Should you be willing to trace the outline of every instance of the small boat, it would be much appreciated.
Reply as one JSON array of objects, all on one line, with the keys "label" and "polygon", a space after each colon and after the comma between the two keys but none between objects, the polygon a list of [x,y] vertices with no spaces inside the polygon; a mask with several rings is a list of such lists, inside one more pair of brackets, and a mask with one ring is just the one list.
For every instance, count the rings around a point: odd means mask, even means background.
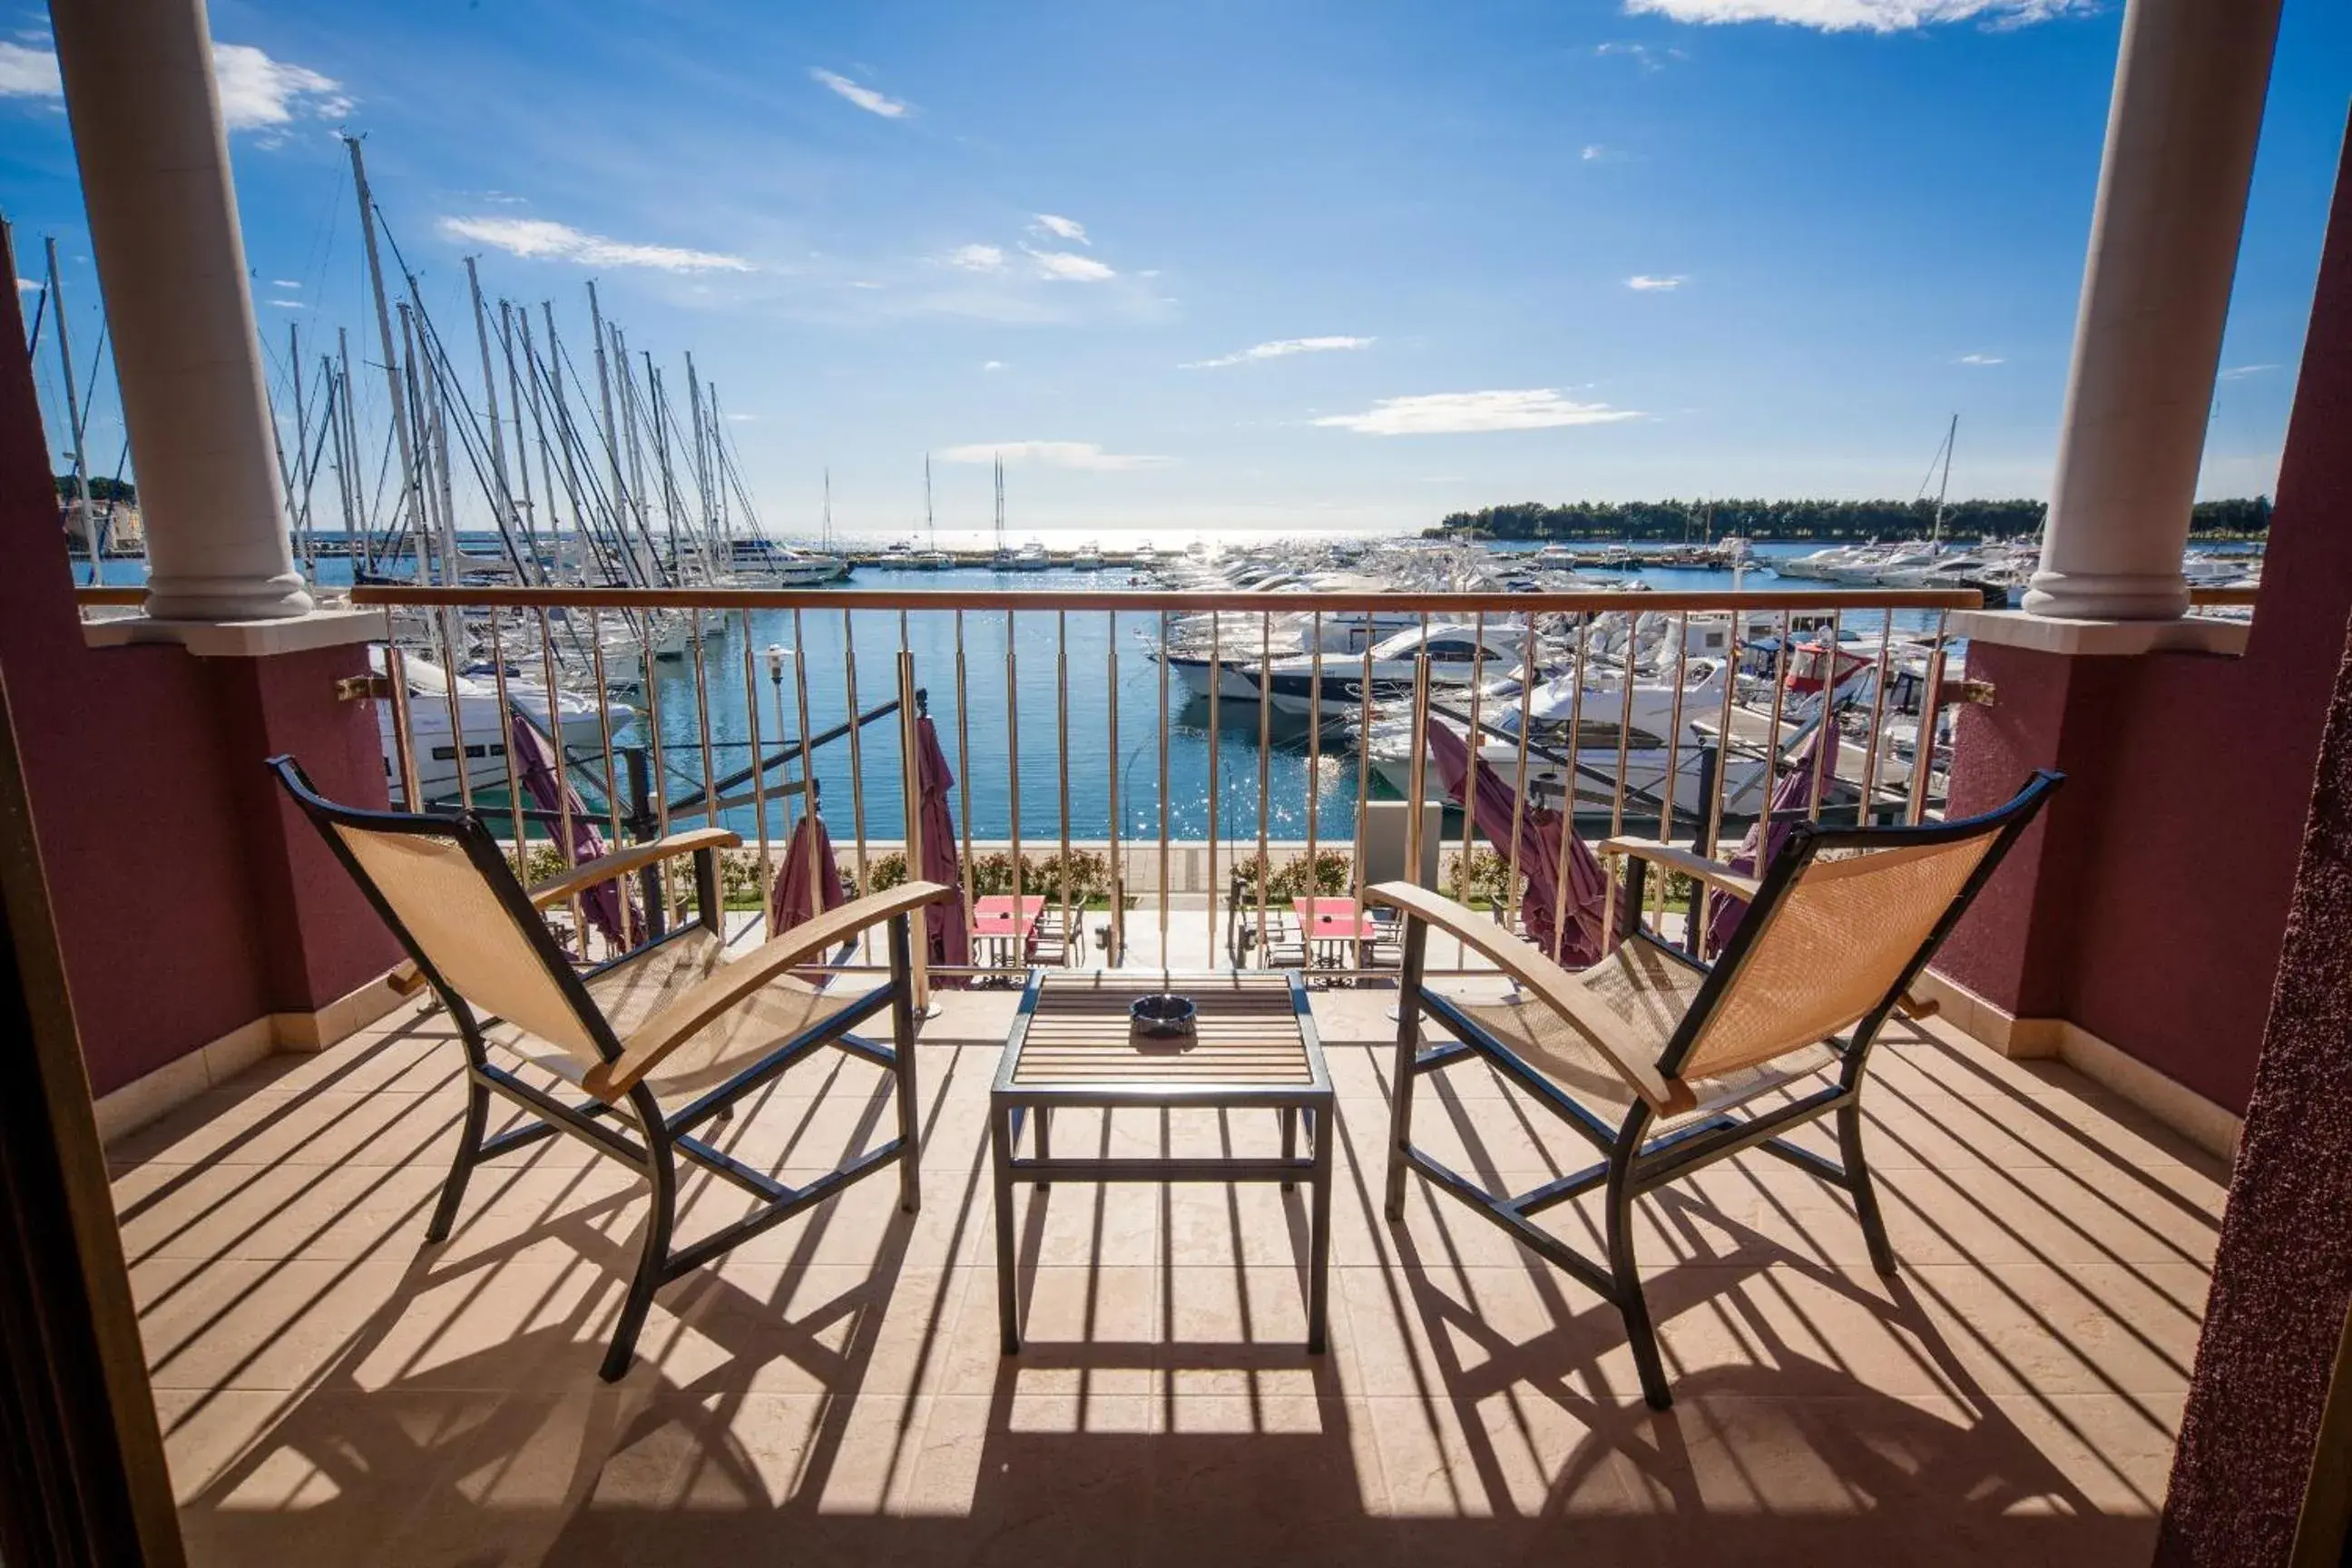
[{"label": "small boat", "polygon": [[1073,556],[1070,564],[1074,569],[1083,571],[1097,571],[1101,569],[1104,563],[1098,545],[1092,541],[1081,545]]},{"label": "small boat", "polygon": [[[412,753],[421,792],[429,801],[446,801],[458,795],[457,736],[452,731],[450,699],[454,683],[467,790],[504,789],[508,782],[504,726],[496,679],[459,675],[453,680],[441,665],[412,652],[402,657]],[[618,734],[635,717],[624,704],[594,702],[567,690],[559,696],[552,719],[544,683],[509,677],[506,684],[507,698],[542,732],[552,732],[559,719],[565,751],[601,756],[606,732]],[[403,795],[391,703],[377,704],[379,730],[386,778],[394,802]],[[372,656],[381,670],[383,659],[380,649]]]},{"label": "small boat", "polygon": [[1522,657],[1522,638],[1517,627],[1435,623],[1425,628],[1416,626],[1374,646],[1363,658],[1296,654],[1273,659],[1259,668],[1254,662],[1236,665],[1230,672],[1244,698],[1268,700],[1278,711],[1345,715],[1359,712],[1364,700],[1368,663],[1370,699],[1375,702],[1410,700],[1417,667],[1425,655],[1433,688],[1464,688],[1517,668]]},{"label": "small boat", "polygon": [[1014,570],[1028,572],[1045,570],[1050,564],[1048,554],[1042,542],[1033,540],[1024,543],[1014,555],[1013,565]]}]

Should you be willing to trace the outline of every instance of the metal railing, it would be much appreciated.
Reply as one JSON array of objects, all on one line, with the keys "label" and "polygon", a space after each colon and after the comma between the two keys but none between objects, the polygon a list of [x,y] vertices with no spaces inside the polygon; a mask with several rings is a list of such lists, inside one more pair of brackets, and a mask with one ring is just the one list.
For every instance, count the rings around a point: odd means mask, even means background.
[{"label": "metal railing", "polygon": [[[649,838],[682,823],[723,822],[744,834],[735,891],[765,921],[800,818],[848,796],[848,879],[859,893],[923,867],[917,720],[932,705],[950,713],[957,870],[967,910],[982,893],[1045,896],[1063,947],[1099,946],[1104,962],[1190,967],[1317,956],[1285,930],[1293,894],[1360,897],[1366,881],[1439,867],[1439,884],[1524,930],[1540,809],[1587,839],[1638,831],[1714,856],[1769,811],[1781,784],[1805,766],[1801,809],[1809,819],[1916,821],[1941,803],[1948,611],[1979,606],[1968,592],[1811,587],[1762,592],[1503,594],[456,587],[364,585],[351,599],[394,618],[382,660],[387,784],[396,800],[477,810],[505,836],[523,876],[543,840],[568,861],[593,831],[614,841]],[[623,948],[677,920],[681,887],[649,871],[604,941]],[[1507,829],[1467,809],[1433,847],[1428,805],[1476,801],[1484,791],[1508,796]],[[1436,776],[1428,742],[1433,722],[1459,733],[1467,753],[1458,782]],[[1710,911],[1702,890],[1682,910],[1683,940],[1704,955]],[[1354,941],[1321,970],[1342,979],[1378,966]],[[1384,795],[1402,804],[1402,845],[1370,830]],[[142,590],[79,589],[85,606],[136,605]],[[2252,589],[2199,589],[2200,606],[2251,604]],[[1569,876],[1553,878],[1549,930],[1565,930]],[[545,750],[562,789],[532,778],[532,751]],[[1122,660],[1122,636],[1140,639],[1147,668]],[[587,952],[586,912],[575,899],[566,917]],[[826,896],[811,857],[811,906]]]},{"label": "metal railing", "polygon": [[[1809,816],[1915,820],[1941,796],[1947,612],[1979,603],[1967,593],[1820,588],[1753,593],[1382,594],[367,587],[351,595],[396,622],[383,658],[388,783],[396,799],[477,810],[508,838],[521,871],[544,839],[569,859],[585,827],[623,841],[706,820],[740,827],[748,845],[735,883],[764,921],[799,818],[848,798],[847,879],[859,892],[924,866],[916,748],[918,716],[931,707],[956,779],[950,804],[965,908],[985,891],[1043,897],[1071,956],[1093,945],[1107,963],[1183,967],[1270,961],[1294,891],[1360,898],[1365,882],[1426,864],[1428,805],[1448,794],[1432,770],[1427,730],[1444,721],[1468,744],[1462,801],[1501,781],[1510,798],[1508,830],[1485,834],[1470,811],[1435,849],[1444,885],[1523,925],[1537,808],[1565,813],[1582,837],[1639,830],[1711,852],[1760,814],[1815,730]],[[681,889],[654,874],[620,902],[621,946],[677,920]],[[1404,802],[1403,852],[1383,869],[1369,821],[1387,795]],[[532,791],[521,725],[545,731],[564,789]],[[1359,942],[1320,971],[1343,979],[1372,968]],[[1692,903],[1687,940],[1704,946],[1705,910]],[[1549,890],[1557,931],[1567,896],[1564,875]]]}]

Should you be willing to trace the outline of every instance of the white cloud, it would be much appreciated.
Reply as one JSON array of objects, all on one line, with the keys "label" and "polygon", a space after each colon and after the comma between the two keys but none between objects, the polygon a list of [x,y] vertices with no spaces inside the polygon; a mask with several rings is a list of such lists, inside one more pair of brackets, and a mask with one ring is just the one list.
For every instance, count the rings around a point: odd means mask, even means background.
[{"label": "white cloud", "polygon": [[[303,118],[338,121],[350,113],[353,101],[338,80],[308,68],[277,60],[257,47],[216,42],[214,47],[215,66],[225,124],[232,132],[278,128]],[[0,96],[59,96],[63,89],[52,50],[0,41]]]},{"label": "white cloud", "polygon": [[1124,471],[1167,467],[1175,460],[1164,456],[1107,453],[1096,443],[1031,440],[997,443],[978,443],[950,447],[938,454],[942,461],[960,463],[985,463],[1001,458],[1009,467],[1028,465],[1098,471]]},{"label": "white cloud", "polygon": [[285,310],[299,310],[310,308],[302,301],[298,300],[281,299],[270,299],[264,302],[271,307]]},{"label": "white cloud", "polygon": [[1958,356],[1956,363],[1963,365],[1982,367],[1998,365],[2005,363],[2005,357],[1981,353],[1970,353]]},{"label": "white cloud", "polygon": [[[1633,58],[1644,72],[1654,72],[1664,68],[1657,53],[1648,46],[1638,42],[1604,42],[1594,47],[1594,54],[1601,57],[1622,56]],[[1680,50],[1667,51],[1677,58],[1681,58]],[[1627,10],[1635,9],[1635,5],[1629,1]]]},{"label": "white cloud", "polygon": [[1370,346],[1375,340],[1370,337],[1348,336],[1322,336],[1274,341],[1261,343],[1245,350],[1212,359],[1179,365],[1186,369],[1217,368],[1305,353],[1361,349]]},{"label": "white cloud", "polygon": [[813,67],[809,72],[810,77],[852,104],[881,117],[894,119],[904,117],[909,112],[909,106],[832,71]]},{"label": "white cloud", "polygon": [[1666,276],[1637,274],[1625,279],[1625,287],[1635,291],[1670,291],[1677,289],[1687,280],[1685,275],[1670,275]]},{"label": "white cloud", "polygon": [[[2249,364],[2227,368],[2219,372],[2218,379],[2228,381],[2236,381],[2281,368],[2277,363],[2265,363]],[[26,286],[20,279],[19,288]]]},{"label": "white cloud", "polygon": [[983,363],[981,368],[985,372],[993,372],[1004,368],[1004,362],[994,360],[988,360]]},{"label": "white cloud", "polygon": [[1000,271],[1004,264],[1004,252],[998,247],[976,243],[961,246],[945,258],[949,265],[973,271]]},{"label": "white cloud", "polygon": [[50,49],[29,47],[20,44],[0,41],[0,96],[57,97],[63,93],[56,56]]},{"label": "white cloud", "polygon": [[270,287],[293,292],[299,292],[303,287],[298,280],[280,279],[272,279]]},{"label": "white cloud", "polygon": [[44,284],[38,280],[19,277],[15,279],[16,290],[21,293],[27,292],[38,292],[44,288]]},{"label": "white cloud", "polygon": [[1584,145],[1580,154],[1582,161],[1600,161],[1608,156],[1607,149],[1597,143]]},{"label": "white cloud", "polygon": [[570,261],[584,267],[640,268],[676,272],[726,271],[748,272],[755,269],[749,261],[735,256],[673,247],[625,242],[596,236],[552,220],[499,216],[442,217],[439,227],[450,237],[488,246],[524,258]]},{"label": "white cloud", "polygon": [[1050,280],[1067,280],[1091,282],[1107,280],[1117,276],[1113,268],[1091,258],[1066,252],[1043,251],[1024,246],[1024,250],[1034,260],[1040,276]]},{"label": "white cloud", "polygon": [[[1764,21],[1834,31],[1902,32],[1930,26],[1976,20],[1993,26],[2017,26],[2095,10],[2099,0],[1624,0],[1626,13],[1659,15],[1681,22],[1711,25]],[[1641,46],[1626,46],[1627,52],[1638,52]]]},{"label": "white cloud", "polygon": [[307,68],[276,60],[259,48],[245,45],[215,44],[214,54],[224,120],[229,131],[262,129],[287,125],[299,117],[338,121],[350,113],[353,103],[337,80]]},{"label": "white cloud", "polygon": [[1323,416],[1312,424],[1383,436],[1471,433],[1534,429],[1617,422],[1642,417],[1640,412],[1616,409],[1603,404],[1580,404],[1564,400],[1555,388],[1438,394],[1381,399],[1366,413]]},{"label": "white cloud", "polygon": [[1047,214],[1037,214],[1031,231],[1062,240],[1070,241],[1090,246],[1091,242],[1083,226],[1076,220],[1061,216]]},{"label": "white cloud", "polygon": [[859,289],[871,290],[880,290],[886,286],[878,281],[867,279],[854,279],[849,283],[849,287]]}]

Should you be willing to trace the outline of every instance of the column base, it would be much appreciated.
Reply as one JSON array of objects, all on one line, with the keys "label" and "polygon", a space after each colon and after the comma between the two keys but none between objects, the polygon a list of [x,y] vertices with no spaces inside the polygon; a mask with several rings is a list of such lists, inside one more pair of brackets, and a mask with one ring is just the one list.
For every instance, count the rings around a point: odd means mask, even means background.
[{"label": "column base", "polygon": [[258,579],[247,576],[152,576],[148,583],[147,612],[157,619],[196,621],[237,621],[299,616],[309,614],[317,606],[301,575],[289,569]]},{"label": "column base", "polygon": [[2040,616],[2093,620],[2148,621],[2174,620],[2187,615],[2190,602],[2187,584],[2178,571],[2149,574],[2112,574],[2072,573],[2044,569],[2034,573],[2021,604],[2026,612]]},{"label": "column base", "polygon": [[383,610],[326,609],[264,620],[166,619],[144,614],[87,621],[82,626],[85,645],[94,648],[159,643],[181,646],[201,658],[260,658],[331,647],[389,639],[388,617]]}]

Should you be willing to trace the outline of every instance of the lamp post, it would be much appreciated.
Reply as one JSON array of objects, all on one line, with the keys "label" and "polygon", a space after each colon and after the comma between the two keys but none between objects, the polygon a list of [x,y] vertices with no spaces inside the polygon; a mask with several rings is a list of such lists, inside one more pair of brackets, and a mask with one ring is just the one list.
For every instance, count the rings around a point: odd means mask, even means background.
[{"label": "lamp post", "polygon": [[[764,658],[771,683],[778,743],[782,746],[784,734],[784,710],[782,692],[783,673],[788,653],[781,645],[772,643],[765,650]],[[788,836],[793,826],[792,810],[787,795],[785,828]],[[755,753],[753,760],[755,769],[761,769],[762,760]],[[761,793],[761,812],[764,822],[764,792]]]}]

